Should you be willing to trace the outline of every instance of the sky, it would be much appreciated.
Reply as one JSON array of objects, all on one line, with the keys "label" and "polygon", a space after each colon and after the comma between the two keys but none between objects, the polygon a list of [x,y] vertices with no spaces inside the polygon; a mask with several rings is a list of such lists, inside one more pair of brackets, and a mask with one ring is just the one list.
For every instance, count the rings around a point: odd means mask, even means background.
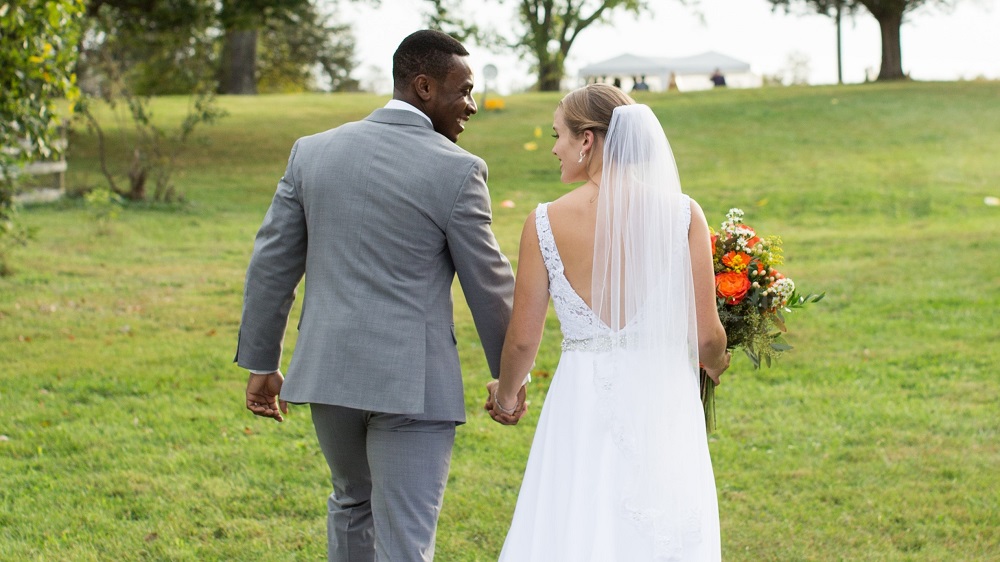
[{"label": "sky", "polygon": [[[674,0],[650,0],[654,10],[639,17],[623,12],[612,14],[611,24],[594,24],[579,34],[566,63],[567,74],[574,79],[580,67],[627,53],[642,56],[681,57],[713,50],[750,63],[753,74],[776,75],[789,68],[790,57],[807,61],[809,84],[831,84],[837,81],[836,29],[833,18],[811,13],[801,7],[791,15],[773,12],[768,0],[701,0],[699,8],[686,7]],[[1000,80],[1000,0],[958,0],[958,6],[949,10],[927,5],[909,14],[901,29],[903,70],[916,80],[953,80],[983,77]],[[340,9],[336,19],[354,25],[358,66],[354,74],[363,84],[382,94],[391,92],[391,57],[402,38],[423,26],[427,0],[383,0],[381,9],[347,2]],[[881,41],[878,22],[864,10],[842,22],[843,79],[847,83],[863,82],[867,71],[877,74],[881,58]],[[489,63],[499,68],[498,78],[488,86],[502,95],[527,88],[534,82],[529,64],[510,52],[494,53],[470,43],[470,63],[477,75],[477,90],[483,87],[482,69]],[[514,1],[463,0],[466,7],[480,6],[475,14],[467,14],[481,24],[514,22]],[[569,86],[583,85],[572,81]]]}]

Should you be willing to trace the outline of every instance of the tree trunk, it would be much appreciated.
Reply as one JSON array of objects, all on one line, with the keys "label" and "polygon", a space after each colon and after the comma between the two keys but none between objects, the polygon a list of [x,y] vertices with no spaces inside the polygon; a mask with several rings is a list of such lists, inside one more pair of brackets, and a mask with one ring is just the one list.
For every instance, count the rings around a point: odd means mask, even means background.
[{"label": "tree trunk", "polygon": [[838,84],[843,85],[842,60],[842,7],[840,1],[838,0],[835,6],[835,13],[837,41],[837,68]]},{"label": "tree trunk", "polygon": [[878,16],[878,21],[881,29],[882,51],[881,69],[877,79],[879,81],[901,80],[907,78],[902,70],[900,32],[903,15],[901,8],[898,13],[889,13]]},{"label": "tree trunk", "polygon": [[539,91],[549,92],[550,91],[559,91],[564,70],[557,59],[550,59],[545,61],[540,61],[538,67],[538,78],[537,87]]},{"label": "tree trunk", "polygon": [[220,72],[219,94],[257,95],[256,66],[258,33],[256,29],[247,30],[227,29],[225,35]]}]

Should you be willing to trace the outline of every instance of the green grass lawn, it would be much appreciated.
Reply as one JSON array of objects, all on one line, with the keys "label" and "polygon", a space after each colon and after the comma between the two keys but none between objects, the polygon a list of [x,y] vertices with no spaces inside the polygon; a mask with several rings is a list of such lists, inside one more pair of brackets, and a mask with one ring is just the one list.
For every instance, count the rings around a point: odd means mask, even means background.
[{"label": "green grass lawn", "polygon": [[[827,292],[825,301],[789,318],[791,351],[772,368],[754,372],[746,357],[736,357],[718,392],[718,431],[710,441],[719,495],[725,561],[1000,560],[1000,344],[1000,208],[984,205],[984,196],[1000,196],[1000,82],[969,82],[713,91],[641,95],[660,117],[676,155],[683,185],[718,226],[730,206],[745,209],[747,223],[784,239],[787,273],[805,292]],[[132,205],[105,229],[79,198],[25,209],[21,217],[38,235],[13,255],[16,276],[0,279],[0,460],[0,560],[319,560],[325,557],[325,503],[329,477],[305,408],[293,408],[284,425],[253,417],[242,407],[246,374],[232,364],[244,274],[256,232],[295,138],[363,117],[387,98],[364,95],[293,95],[222,99],[229,114],[183,155],[176,183],[187,203],[173,206]],[[498,427],[481,410],[487,372],[468,309],[458,306],[457,320],[470,423],[460,427],[438,537],[438,561],[495,560],[504,539],[538,414],[559,355],[558,323],[551,315],[530,391],[531,412],[518,428]],[[558,94],[508,96],[505,112],[476,115],[459,143],[489,162],[496,231],[503,250],[515,260],[520,227],[533,206],[564,193],[548,135]],[[94,139],[79,130],[71,136],[69,186],[100,186]],[[159,117],[181,116],[186,100],[164,98],[154,104]],[[295,329],[287,330],[285,366],[294,347]]]}]

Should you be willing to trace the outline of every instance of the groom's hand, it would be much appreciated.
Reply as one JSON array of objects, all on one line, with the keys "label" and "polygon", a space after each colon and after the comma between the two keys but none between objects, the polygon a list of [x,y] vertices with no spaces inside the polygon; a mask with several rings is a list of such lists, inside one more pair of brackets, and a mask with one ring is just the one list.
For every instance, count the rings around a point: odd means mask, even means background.
[{"label": "groom's hand", "polygon": [[279,422],[283,421],[282,413],[288,414],[287,402],[278,399],[284,378],[278,370],[273,373],[263,375],[250,373],[246,391],[246,407],[257,416],[272,418]]},{"label": "groom's hand", "polygon": [[499,385],[499,381],[494,380],[487,383],[488,396],[484,408],[489,414],[493,420],[504,425],[516,425],[527,411],[526,398],[526,386],[521,386],[517,395],[517,407],[513,414],[508,414],[495,407],[495,402],[496,390]]}]

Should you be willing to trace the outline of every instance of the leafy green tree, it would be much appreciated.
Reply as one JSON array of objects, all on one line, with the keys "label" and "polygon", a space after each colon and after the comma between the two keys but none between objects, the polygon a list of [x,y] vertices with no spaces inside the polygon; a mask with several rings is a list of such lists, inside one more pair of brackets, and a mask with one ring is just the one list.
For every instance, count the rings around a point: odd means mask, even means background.
[{"label": "leafy green tree", "polygon": [[138,95],[188,94],[207,81],[215,79],[216,69],[217,16],[215,3],[211,0],[88,0],[86,30],[82,46],[80,71],[83,88],[92,91],[109,80],[104,74],[109,59],[114,61],[125,82]]},{"label": "leafy green tree", "polygon": [[880,27],[882,50],[880,71],[878,77],[878,81],[898,80],[907,78],[902,66],[901,52],[900,29],[906,14],[928,4],[937,4],[943,6],[952,6],[957,0],[767,0],[776,8],[782,7],[787,11],[795,4],[803,4],[824,15],[838,15],[842,12],[854,13],[862,6],[877,19]]},{"label": "leafy green tree", "polygon": [[647,0],[515,0],[519,24],[512,37],[496,31],[482,30],[476,25],[454,15],[458,12],[458,0],[427,0],[430,4],[429,24],[460,38],[475,37],[479,44],[512,48],[525,54],[534,61],[533,67],[537,76],[536,88],[541,91],[558,91],[565,72],[565,61],[576,39],[583,30],[593,25],[601,23],[617,9],[639,14],[647,8]]},{"label": "leafy green tree", "polygon": [[[332,89],[350,89],[357,84],[348,77],[355,65],[353,59],[354,39],[349,26],[331,24],[328,16],[320,12],[320,0],[221,0],[218,16],[223,35],[219,71],[219,92],[225,94],[256,94],[261,81],[266,91],[287,91],[291,89],[308,89],[313,86],[313,69],[318,65],[328,77]],[[365,0],[377,4],[379,0]]]},{"label": "leafy green tree", "polygon": [[[293,92],[322,89],[333,91],[357,90],[358,82],[349,76],[355,68],[354,51],[355,40],[350,25],[331,25],[329,16],[319,12],[313,4],[306,4],[293,12],[277,14],[267,20],[260,32],[258,39],[261,48],[258,54],[257,67],[257,85],[260,92]],[[318,83],[318,72],[325,78],[322,84]]]},{"label": "leafy green tree", "polygon": [[[349,26],[331,24],[331,17],[322,10],[326,3],[318,0],[88,0],[88,30],[84,42],[82,72],[87,90],[94,91],[108,78],[94,71],[95,67],[106,68],[109,57],[118,65],[125,82],[138,95],[187,94],[199,89],[206,81],[217,81],[219,93],[252,94],[258,91],[299,91],[317,88],[315,77],[317,68],[329,77],[325,82],[332,89],[348,89],[357,84],[348,77],[354,68],[354,39]],[[115,48],[115,53],[100,52]]]},{"label": "leafy green tree", "polygon": [[56,105],[57,100],[64,97],[73,100],[78,94],[74,72],[83,6],[82,0],[21,0],[0,3],[0,176],[0,275],[8,271],[5,258],[7,245],[24,240],[24,229],[16,224],[13,197],[14,174],[17,166],[36,157],[47,157],[57,150],[53,142],[60,119]]}]

